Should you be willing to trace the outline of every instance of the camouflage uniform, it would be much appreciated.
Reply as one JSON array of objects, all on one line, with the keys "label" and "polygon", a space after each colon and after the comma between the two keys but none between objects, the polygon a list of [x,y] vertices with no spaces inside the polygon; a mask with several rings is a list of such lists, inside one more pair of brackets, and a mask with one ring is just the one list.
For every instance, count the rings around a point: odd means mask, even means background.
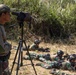
[{"label": "camouflage uniform", "polygon": [[43,48],[41,47],[40,49],[39,45],[41,41],[37,39],[37,40],[34,41],[34,42],[30,47],[31,50],[36,50],[44,52],[50,52],[49,48]]},{"label": "camouflage uniform", "polygon": [[[31,59],[38,59],[38,55],[35,53],[31,53],[28,54],[27,52],[24,58],[26,60],[30,60],[30,59],[31,56]],[[30,56],[29,58],[29,54],[30,54]]]},{"label": "camouflage uniform", "polygon": [[57,56],[53,58],[54,61],[61,62],[61,63],[65,61],[61,58]]},{"label": "camouflage uniform", "polygon": [[62,67],[61,68],[65,70],[74,70],[74,68],[68,60],[67,62],[63,62],[62,65]]},{"label": "camouflage uniform", "polygon": [[25,58],[23,59],[30,59],[29,56],[29,54],[30,54],[31,58],[34,59],[40,60],[40,61],[44,62],[44,60],[51,60],[50,55],[51,54],[40,54],[32,53],[26,54],[28,53],[25,54],[28,55],[28,56],[23,57]]},{"label": "camouflage uniform", "polygon": [[50,54],[38,54],[39,61],[42,57],[43,58],[46,60],[51,60]]},{"label": "camouflage uniform", "polygon": [[48,69],[57,68],[58,70],[61,66],[61,63],[60,63],[56,61],[46,61],[43,63],[39,63],[39,65],[37,63],[37,65],[42,67]]},{"label": "camouflage uniform", "polygon": [[[44,63],[41,64],[42,67],[47,68],[59,68],[57,69],[61,68],[62,64],[62,63],[64,60],[62,58],[63,53],[64,55],[63,51],[59,50],[57,53],[57,54],[53,59],[53,61],[44,60],[44,59],[39,59],[42,60]],[[44,58],[44,56],[42,57]],[[46,55],[45,54],[45,56],[46,56]]]},{"label": "camouflage uniform", "polygon": [[59,61],[61,59],[57,56],[56,56],[52,59],[55,61]]},{"label": "camouflage uniform", "polygon": [[70,55],[67,62],[63,62],[62,64],[62,68],[67,70],[71,70],[76,71],[76,57],[74,55]]},{"label": "camouflage uniform", "polygon": [[54,57],[53,58],[52,60],[60,62],[61,62],[65,61],[63,60],[63,56],[64,52],[62,50],[58,50],[57,53],[58,54]]},{"label": "camouflage uniform", "polygon": [[30,48],[32,50],[38,50],[39,49],[39,45],[33,43]]}]

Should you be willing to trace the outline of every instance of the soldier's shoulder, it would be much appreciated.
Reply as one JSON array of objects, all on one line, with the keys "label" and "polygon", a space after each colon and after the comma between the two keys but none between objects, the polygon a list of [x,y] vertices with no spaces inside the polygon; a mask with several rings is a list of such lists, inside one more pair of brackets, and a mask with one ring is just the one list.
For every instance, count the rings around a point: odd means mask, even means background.
[{"label": "soldier's shoulder", "polygon": [[30,48],[36,45],[34,43],[30,45]]},{"label": "soldier's shoulder", "polygon": [[51,55],[51,60],[54,61],[56,57],[56,55]]}]

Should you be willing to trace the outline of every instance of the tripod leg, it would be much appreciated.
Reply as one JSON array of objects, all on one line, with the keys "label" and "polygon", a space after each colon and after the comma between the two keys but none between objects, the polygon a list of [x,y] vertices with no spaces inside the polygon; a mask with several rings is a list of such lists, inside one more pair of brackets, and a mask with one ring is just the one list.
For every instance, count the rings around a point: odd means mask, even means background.
[{"label": "tripod leg", "polygon": [[[21,65],[20,66],[23,66],[23,52],[21,51]],[[22,50],[22,49],[21,49]]]},{"label": "tripod leg", "polygon": [[25,41],[23,41],[25,46],[26,46],[26,49],[31,61],[31,63],[33,67],[35,74],[37,75],[36,69],[35,68],[33,62],[29,53],[29,49],[28,51],[29,47],[27,47]]},{"label": "tripod leg", "polygon": [[19,51],[18,62],[17,68],[16,75],[18,75],[18,72],[19,68],[21,65],[20,66],[21,60],[20,62],[21,55],[22,43],[20,41]]},{"label": "tripod leg", "polygon": [[13,69],[17,56],[19,48],[19,46],[18,46],[15,57],[13,63],[11,70],[11,75],[13,70]]},{"label": "tripod leg", "polygon": [[21,39],[20,44],[20,50],[21,56],[20,54],[21,58],[21,61],[20,66],[23,66],[23,41]]},{"label": "tripod leg", "polygon": [[21,53],[21,62],[20,66],[23,66],[23,39],[21,42],[21,51],[20,49]]}]

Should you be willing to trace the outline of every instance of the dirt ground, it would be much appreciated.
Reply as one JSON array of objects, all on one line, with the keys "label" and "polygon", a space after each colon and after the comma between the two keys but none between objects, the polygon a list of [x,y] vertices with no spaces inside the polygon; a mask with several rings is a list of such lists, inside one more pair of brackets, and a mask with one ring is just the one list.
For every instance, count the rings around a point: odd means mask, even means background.
[{"label": "dirt ground", "polygon": [[[76,53],[76,45],[69,45],[59,44],[55,44],[43,43],[43,42],[39,45],[42,47],[46,48],[46,47],[50,48],[50,55],[52,55],[56,53],[58,49],[59,50],[63,50],[66,54],[66,52],[70,54],[71,53]],[[18,71],[18,75],[36,75],[31,62],[30,60],[23,60],[23,66],[20,67]],[[49,73],[51,72],[51,69],[46,69],[39,66],[34,65],[40,61],[34,60],[33,61],[33,62],[35,69],[37,73],[37,75],[53,75]],[[9,65],[10,71],[12,66],[12,65],[15,58],[14,58],[16,54],[16,50],[14,49],[12,49],[11,54],[9,61]],[[17,62],[18,57],[16,60],[16,63],[14,63],[14,67],[12,71],[12,75],[16,75],[17,71],[17,65],[18,67]],[[71,70],[71,72],[64,70],[65,71],[61,70],[59,71],[64,72],[68,74],[75,75],[76,75],[76,72],[72,72]],[[23,51],[23,58],[25,56],[26,52],[27,51]],[[13,46],[17,46],[17,44],[13,42]],[[42,52],[38,52],[36,53],[40,53]]]}]

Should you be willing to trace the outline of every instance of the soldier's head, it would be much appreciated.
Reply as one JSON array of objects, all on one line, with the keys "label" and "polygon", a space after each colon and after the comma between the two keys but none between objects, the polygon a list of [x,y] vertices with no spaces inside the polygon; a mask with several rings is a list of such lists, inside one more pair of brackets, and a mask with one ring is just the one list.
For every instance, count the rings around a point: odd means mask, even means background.
[{"label": "soldier's head", "polygon": [[73,56],[76,58],[76,54],[70,54]]},{"label": "soldier's head", "polygon": [[76,58],[72,55],[69,56],[69,61],[74,68],[76,65]]},{"label": "soldier's head", "polygon": [[71,62],[75,62],[76,58],[72,55],[69,56],[69,61]]},{"label": "soldier's head", "polygon": [[34,42],[34,44],[40,45],[38,44],[40,44],[40,40],[38,39],[37,38]]},{"label": "soldier's head", "polygon": [[10,21],[10,8],[4,4],[0,4],[0,23],[5,24],[5,23]]},{"label": "soldier's head", "polygon": [[62,57],[64,53],[62,50],[58,50],[57,52],[57,56]]}]

